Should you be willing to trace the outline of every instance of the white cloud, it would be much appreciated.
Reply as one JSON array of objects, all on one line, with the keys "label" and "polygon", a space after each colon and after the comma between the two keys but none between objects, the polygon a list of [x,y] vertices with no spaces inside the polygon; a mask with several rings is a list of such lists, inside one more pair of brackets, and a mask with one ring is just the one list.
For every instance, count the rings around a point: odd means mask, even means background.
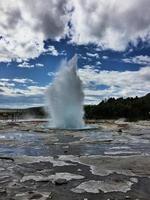
[{"label": "white cloud", "polygon": [[38,95],[43,95],[44,97],[44,94],[47,88],[47,86],[38,86],[34,85],[36,86],[29,86],[24,92],[25,96]]},{"label": "white cloud", "polygon": [[108,59],[108,56],[102,56],[103,59]]},{"label": "white cloud", "polygon": [[0,81],[4,82],[8,82],[10,79],[5,78],[1,78]]},{"label": "white cloud", "polygon": [[48,72],[48,76],[53,77],[51,76],[56,76],[56,72]]},{"label": "white cloud", "polygon": [[[137,38],[141,38],[144,41],[149,41],[150,37],[150,22],[149,24],[150,14],[149,10],[150,4],[150,0],[128,0],[124,1],[118,0],[69,0],[71,1],[63,0],[12,0],[1,0],[0,5],[0,62],[11,62],[12,60],[19,61],[26,61],[31,58],[37,58],[40,54],[45,52],[44,45],[44,41],[49,38],[57,41],[68,36],[77,44],[85,44],[94,43],[104,48],[109,48],[115,50],[124,50],[130,41],[135,45],[137,44]],[[58,54],[57,49],[50,49],[50,54],[57,56]],[[67,26],[70,20],[72,26]],[[71,12],[67,11],[73,7]]]},{"label": "white cloud", "polygon": [[[32,84],[36,84],[36,82],[35,82],[31,79],[20,78],[8,79],[2,78],[4,79],[0,79],[0,94],[2,94],[6,96],[9,96],[26,95],[34,93],[35,89],[34,91],[34,86],[31,85]],[[18,84],[20,84],[24,86],[24,89],[20,89],[18,86]],[[31,86],[27,86],[27,84],[31,84],[29,85]],[[40,90],[39,87],[38,88],[40,92],[41,86],[40,88]]]},{"label": "white cloud", "polygon": [[23,78],[16,78],[12,79],[8,80],[10,79],[7,80],[12,81],[18,83],[36,83],[31,79],[29,79],[25,78],[27,79]]},{"label": "white cloud", "polygon": [[91,53],[87,52],[86,55],[90,57],[99,58],[99,57],[98,53]]},{"label": "white cloud", "polygon": [[19,64],[18,63],[18,67],[25,68],[33,68],[35,66],[33,64],[29,64],[29,63],[25,61],[23,62]]},{"label": "white cloud", "polygon": [[98,62],[97,60],[96,65],[101,65],[102,64],[99,60]]},{"label": "white cloud", "polygon": [[[37,83],[30,79],[22,79],[17,78],[13,79],[0,79],[0,107],[4,108],[5,107],[17,107],[15,108],[22,107],[39,106],[43,106],[44,104],[44,94],[47,88],[47,86],[38,86]],[[21,88],[20,86],[21,84]]]},{"label": "white cloud", "polygon": [[143,65],[150,65],[150,56],[146,56],[141,55],[139,56],[132,57],[130,58],[126,58],[122,60],[127,63],[131,63]]},{"label": "white cloud", "polygon": [[3,1],[0,1],[0,31],[1,35],[0,42],[0,62],[9,62],[12,60],[26,60],[30,58],[35,58],[39,56],[44,50],[44,40],[49,38],[53,39],[58,40],[66,35],[67,29],[68,16],[66,13],[66,0],[44,0],[44,2],[41,0],[36,1],[36,0],[7,0]]},{"label": "white cloud", "polygon": [[44,64],[40,63],[36,63],[35,66],[40,67],[44,67]]},{"label": "white cloud", "polygon": [[149,21],[150,17],[149,7],[150,7],[150,0],[128,0],[124,1],[118,0],[83,0],[85,1],[79,0],[72,0],[74,7],[74,11],[72,14],[72,28],[71,33],[73,42],[80,44],[84,44],[93,43],[97,44],[105,48],[109,48],[115,50],[124,50],[127,46],[130,41],[136,45],[137,39],[140,38],[143,40],[148,40],[149,37],[150,25]]},{"label": "white cloud", "polygon": [[28,68],[39,67],[44,67],[44,64],[41,63],[31,64],[29,62],[25,61],[23,62],[18,64],[18,67],[24,68]]},{"label": "white cloud", "polygon": [[59,54],[55,47],[53,46],[49,46],[44,52],[47,54],[55,56],[58,56]]},{"label": "white cloud", "polygon": [[15,83],[7,82],[9,81],[4,81],[0,80],[0,85],[1,93],[3,91],[4,93],[4,89],[7,88],[14,87],[15,85]]},{"label": "white cloud", "polygon": [[[9,83],[5,84],[0,82],[0,86],[1,94],[10,98],[13,97],[18,97],[22,96],[27,97],[40,95],[44,96],[44,93],[47,87],[48,86],[43,87],[43,86],[32,85],[24,87],[25,88],[20,88],[16,85],[13,83]],[[14,81],[18,83],[22,83],[24,82],[22,81],[17,82],[19,81],[18,80]]]},{"label": "white cloud", "polygon": [[[79,69],[78,71],[81,78],[85,87],[85,92],[86,98],[85,100],[90,97],[94,99],[93,101],[98,103],[101,100],[105,98],[114,97],[142,96],[150,92],[150,66],[141,68],[139,71],[126,71],[122,72],[114,71],[104,71],[106,70],[99,71],[93,67],[89,66],[85,66],[83,69]],[[98,87],[99,85],[103,85],[107,86],[107,88],[102,90],[100,89],[96,89],[97,85]],[[91,82],[93,86],[93,88],[91,88],[91,87]]]},{"label": "white cloud", "polygon": [[[103,99],[111,97],[126,97],[131,96],[133,97],[138,96],[142,96],[150,92],[150,66],[144,67],[137,71],[126,71],[122,72],[101,70],[96,69],[92,66],[87,65],[82,69],[78,69],[78,72],[82,80],[84,85],[85,99],[85,104],[92,104],[99,103]],[[46,90],[48,86],[38,86],[33,80],[29,79],[21,79],[17,78],[13,79],[6,79],[2,78],[4,79],[0,79],[0,100],[4,105],[3,99],[11,100],[12,98],[19,99],[25,98],[25,102],[28,102],[29,99],[34,99],[35,101],[40,103],[39,98],[43,98]],[[98,89],[101,85],[107,86],[104,89]],[[22,84],[25,86],[20,88],[18,84]],[[34,104],[36,102],[31,101],[30,104]],[[51,73],[48,75],[55,75],[55,73]],[[26,84],[30,84],[29,86]]]}]

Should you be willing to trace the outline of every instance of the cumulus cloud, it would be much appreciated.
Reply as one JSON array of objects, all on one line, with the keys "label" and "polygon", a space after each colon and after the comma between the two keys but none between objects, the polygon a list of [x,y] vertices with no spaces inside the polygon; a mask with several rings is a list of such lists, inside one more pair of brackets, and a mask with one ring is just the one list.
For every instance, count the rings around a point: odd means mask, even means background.
[{"label": "cumulus cloud", "polygon": [[99,58],[99,54],[97,53],[91,53],[87,52],[86,55],[90,57]]},{"label": "cumulus cloud", "polygon": [[42,106],[44,103],[44,95],[45,91],[47,88],[47,86],[38,86],[36,82],[35,83],[32,79],[16,78],[12,79],[8,79],[2,78],[4,79],[0,79],[0,107],[4,108],[5,107],[21,107],[38,106]]},{"label": "cumulus cloud", "polygon": [[102,56],[103,59],[108,59],[108,56]]},{"label": "cumulus cloud", "polygon": [[123,61],[127,63],[131,63],[143,65],[150,65],[150,56],[145,55],[147,56],[139,55],[141,56],[137,56],[123,59]]},{"label": "cumulus cloud", "polygon": [[150,0],[128,0],[124,1],[116,0],[98,0],[100,1],[94,0],[84,0],[86,1],[78,0],[72,0],[74,8],[71,19],[72,25],[72,39],[74,42],[79,44],[92,43],[98,44],[104,48],[109,48],[114,50],[118,50],[120,51],[125,49],[130,41],[136,45],[137,39],[140,38],[143,40],[145,40],[149,38],[150,25],[149,21],[150,17],[149,7],[150,7]]},{"label": "cumulus cloud", "polygon": [[[38,86],[34,84],[37,82],[35,82],[30,79],[12,79],[11,82],[5,82],[0,80],[0,85],[1,93],[3,93],[3,95],[9,97],[9,98],[15,96],[13,97],[22,96],[28,97],[33,96],[40,95],[44,96],[44,93],[47,87],[48,86]],[[23,84],[24,87],[19,88],[21,87],[17,84]],[[12,83],[13,82],[15,83]],[[27,85],[28,84],[30,85]]]},{"label": "cumulus cloud", "polygon": [[[94,67],[90,66],[84,66],[84,68],[78,70],[80,76],[83,82],[85,87],[86,103],[89,102],[88,98],[92,98],[94,103],[99,102],[103,99],[105,98],[114,97],[142,96],[149,92],[150,90],[150,66],[141,68],[139,71],[126,71],[122,72],[116,71],[109,71],[103,70],[99,71],[98,69],[94,69]],[[103,85],[107,87],[104,89],[97,89],[98,85],[99,86]],[[90,103],[92,103],[91,101],[90,99]]]},{"label": "cumulus cloud", "polygon": [[[5,62],[25,60],[38,57],[41,53],[45,52],[44,43],[47,39],[57,40],[57,41],[67,36],[70,37],[71,41],[77,44],[95,43],[103,48],[109,48],[115,50],[124,50],[127,46],[129,42],[132,42],[135,46],[139,37],[144,41],[149,41],[150,23],[149,24],[150,14],[149,10],[150,4],[150,0],[128,0],[124,1],[116,0],[69,0],[71,1],[63,0],[12,0],[4,0],[0,2],[0,62]],[[58,55],[57,50],[51,49],[52,55]]]},{"label": "cumulus cloud", "polygon": [[3,1],[0,1],[0,44],[0,62],[9,62],[13,60],[24,60],[37,57],[44,51],[44,40],[49,39],[47,38],[58,40],[66,35],[68,18],[66,7],[66,0],[45,0],[44,2],[41,0],[36,1],[36,0],[7,0]]},{"label": "cumulus cloud", "polygon": [[99,60],[98,62],[97,60],[96,65],[101,65],[102,64]]},{"label": "cumulus cloud", "polygon": [[19,64],[18,63],[18,67],[25,68],[33,68],[34,67],[33,63],[32,65],[25,61],[23,62]]},{"label": "cumulus cloud", "polygon": [[[43,34],[44,34],[45,38],[50,38],[59,40],[59,39],[63,37],[67,30],[66,23],[68,21],[67,10],[66,11],[67,1],[65,0],[45,0],[44,2],[41,0],[31,0],[33,1],[27,0],[23,0],[24,4],[28,10],[29,13],[31,14],[32,20],[35,20],[34,27],[33,27],[35,31],[40,32]],[[34,13],[33,11],[34,9]]]},{"label": "cumulus cloud", "polygon": [[59,54],[55,47],[53,46],[49,46],[47,49],[46,48],[44,52],[47,54],[55,56],[58,56]]},{"label": "cumulus cloud", "polygon": [[[12,81],[18,83],[25,83],[23,84],[27,83],[31,83],[29,84],[33,83],[37,83],[35,82],[31,79],[25,78],[15,78],[13,79],[6,79],[11,82]],[[1,79],[0,78],[0,80],[1,80]]]},{"label": "cumulus cloud", "polygon": [[[3,78],[1,79],[0,80],[0,86],[1,94],[8,96],[23,95],[25,95],[34,93],[33,91],[34,87],[32,85],[36,84],[36,82],[31,79],[25,78],[17,78],[11,79]],[[24,89],[20,89],[19,87],[19,83],[20,84],[25,87]],[[29,85],[31,86],[26,86]],[[40,89],[39,91],[41,91]],[[38,88],[39,90],[39,87]]]},{"label": "cumulus cloud", "polygon": [[18,64],[17,66],[23,68],[27,68],[40,67],[44,67],[44,64],[41,63],[31,64],[29,62],[25,61],[23,62]]},{"label": "cumulus cloud", "polygon": [[36,63],[35,66],[40,67],[44,67],[44,64],[40,63]]}]

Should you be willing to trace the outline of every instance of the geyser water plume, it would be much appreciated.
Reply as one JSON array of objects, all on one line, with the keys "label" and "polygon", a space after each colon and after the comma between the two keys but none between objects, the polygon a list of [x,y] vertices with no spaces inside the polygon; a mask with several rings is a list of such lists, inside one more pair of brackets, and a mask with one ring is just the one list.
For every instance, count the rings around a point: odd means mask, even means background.
[{"label": "geyser water plume", "polygon": [[67,61],[63,62],[63,63],[53,82],[50,86],[47,91],[47,95],[48,107],[50,115],[52,119],[52,126],[56,128],[69,129],[80,129],[84,127],[83,115],[84,115],[83,107],[83,103],[84,97],[82,83],[77,73],[77,56],[75,55],[71,60],[67,62]]}]

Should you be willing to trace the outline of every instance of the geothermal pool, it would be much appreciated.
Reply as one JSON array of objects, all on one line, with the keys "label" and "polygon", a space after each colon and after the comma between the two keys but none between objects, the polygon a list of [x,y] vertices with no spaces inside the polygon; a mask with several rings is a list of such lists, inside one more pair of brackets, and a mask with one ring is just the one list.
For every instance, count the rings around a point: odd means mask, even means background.
[{"label": "geothermal pool", "polygon": [[92,199],[96,200],[103,199],[149,199],[150,171],[150,122],[141,122],[131,123],[120,121],[100,121],[96,123],[97,129],[85,130],[80,131],[51,129],[44,128],[45,122],[40,121],[22,122],[13,123],[7,122],[0,122],[0,199],[9,199],[10,197],[14,199],[34,199],[34,197],[45,200],[48,198],[66,200],[66,195],[69,200],[82,199]]},{"label": "geothermal pool", "polygon": [[[128,155],[132,154],[137,155],[135,154],[149,153],[150,149],[148,138],[144,138],[136,136],[127,135],[121,136],[118,134],[114,134],[110,131],[101,131],[94,129],[69,130],[57,129],[49,129],[48,133],[44,128],[42,133],[36,132],[19,131],[15,131],[4,133],[0,133],[1,146],[0,147],[0,155],[15,156],[21,155],[34,156],[39,156],[37,155],[46,156],[52,156],[55,154],[64,154],[64,148],[69,149],[70,152],[75,153],[82,156],[90,154],[95,155]],[[63,145],[68,145],[66,147]]]}]

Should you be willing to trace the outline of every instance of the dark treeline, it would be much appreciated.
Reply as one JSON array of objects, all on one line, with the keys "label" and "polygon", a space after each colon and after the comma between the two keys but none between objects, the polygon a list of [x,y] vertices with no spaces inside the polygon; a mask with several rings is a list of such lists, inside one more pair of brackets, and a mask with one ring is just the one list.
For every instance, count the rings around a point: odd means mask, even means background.
[{"label": "dark treeline", "polygon": [[104,100],[97,105],[89,105],[85,106],[85,118],[88,119],[110,119],[125,118],[129,120],[143,120],[150,119],[150,93],[143,97],[134,97],[136,98],[129,97],[125,99],[123,98],[114,99],[116,98],[111,98],[107,100]]},{"label": "dark treeline", "polygon": [[47,113],[46,113],[44,108],[42,107],[31,107],[33,108],[29,108],[25,109],[25,114],[31,116],[29,115],[36,117],[40,117],[38,118],[42,117],[40,118],[47,117]]},{"label": "dark treeline", "polygon": [[[85,111],[85,118],[88,119],[112,119],[125,118],[129,120],[146,120],[150,119],[150,93],[143,97],[134,97],[136,98],[129,97],[125,99],[123,98],[114,99],[116,98],[109,98],[111,99],[101,101],[98,105],[88,105],[84,107]],[[46,109],[42,107],[31,107],[33,108],[19,109],[0,109],[0,119],[8,119],[14,117],[14,115],[18,118],[27,118],[31,116],[36,118],[43,118],[47,117]]]}]

